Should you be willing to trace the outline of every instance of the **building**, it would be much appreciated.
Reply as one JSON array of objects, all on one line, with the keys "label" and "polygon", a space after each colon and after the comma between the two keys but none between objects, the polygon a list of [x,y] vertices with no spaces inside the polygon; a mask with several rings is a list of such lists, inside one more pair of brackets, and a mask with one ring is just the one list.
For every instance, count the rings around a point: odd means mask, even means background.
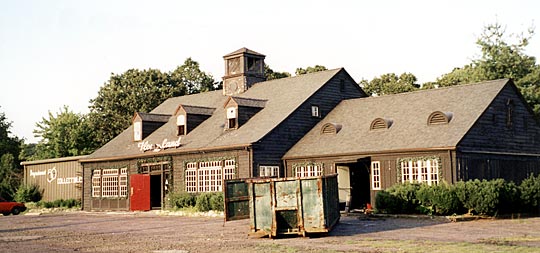
[{"label": "building", "polygon": [[306,171],[311,175],[338,173],[340,192],[340,202],[348,204],[350,208],[363,208],[368,203],[373,203],[376,192],[401,182],[419,182],[431,185],[443,182],[454,183],[460,180],[502,178],[518,182],[532,173],[538,174],[540,170],[540,127],[532,112],[511,80],[505,79],[465,85],[384,96],[344,100],[283,156],[287,176],[303,176]]},{"label": "building", "polygon": [[81,200],[82,196],[83,179],[82,176],[82,167],[79,162],[79,159],[85,158],[87,156],[76,156],[70,157],[22,162],[21,164],[24,168],[24,184],[31,185],[38,185],[43,190],[42,201],[52,201],[60,199],[74,199]]},{"label": "building", "polygon": [[288,78],[266,81],[264,75],[264,55],[243,48],[225,56],[225,75],[223,79],[223,90],[170,98],[149,113],[135,112],[132,125],[119,135],[92,154],[80,160],[84,171],[83,210],[139,210],[158,209],[164,207],[167,194],[172,191],[199,192],[209,192],[222,191],[223,180],[264,176],[285,176],[281,160],[284,154],[342,100],[367,96],[345,70],[341,68]]}]

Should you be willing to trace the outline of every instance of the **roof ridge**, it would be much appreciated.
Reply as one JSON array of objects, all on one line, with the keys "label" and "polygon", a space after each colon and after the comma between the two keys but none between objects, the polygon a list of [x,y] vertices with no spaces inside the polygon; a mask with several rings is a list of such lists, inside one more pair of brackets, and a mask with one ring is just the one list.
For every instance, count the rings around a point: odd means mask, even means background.
[{"label": "roof ridge", "polygon": [[[452,89],[459,89],[470,86],[481,85],[487,85],[491,83],[500,82],[506,79],[505,84],[511,79],[507,78],[502,78],[504,79],[499,79],[482,81],[478,82],[470,83],[459,84],[455,85],[440,87],[441,88],[421,89],[408,92],[404,92],[393,94],[389,94],[377,96],[372,96],[361,98],[359,99],[377,99],[390,97],[403,96],[414,94],[430,92],[434,92],[447,90]],[[343,101],[347,101],[349,100],[345,100]]]}]

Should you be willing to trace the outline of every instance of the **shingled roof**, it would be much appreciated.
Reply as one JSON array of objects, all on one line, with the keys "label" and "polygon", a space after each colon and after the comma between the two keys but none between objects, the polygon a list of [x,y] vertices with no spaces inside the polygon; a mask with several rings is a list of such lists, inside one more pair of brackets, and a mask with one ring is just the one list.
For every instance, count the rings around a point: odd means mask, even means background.
[{"label": "shingled roof", "polygon": [[[503,88],[506,84],[512,83],[507,79],[503,79],[474,84],[457,86],[375,97],[344,100],[285,154],[284,159],[301,158],[353,154],[364,154],[403,150],[455,147],[465,135]],[[453,116],[448,124],[440,124],[428,125],[428,117],[436,111]],[[343,126],[337,134],[323,134],[320,129],[329,122]],[[381,119],[392,124],[374,130],[370,130],[375,119]]]},{"label": "shingled roof", "polygon": [[[331,79],[341,71],[346,71],[341,69],[336,69],[257,83],[245,92],[241,94],[235,95],[234,99],[246,101],[264,101],[264,108],[238,129],[230,131],[224,131],[225,119],[226,114],[224,104],[229,97],[223,95],[221,90],[170,98],[150,112],[156,114],[168,114],[173,115],[180,104],[184,106],[193,106],[215,108],[211,116],[181,139],[182,146],[176,149],[160,151],[161,154],[193,151],[202,149],[248,145],[257,142],[283,121],[303,103]],[[133,126],[130,127],[82,161],[117,159],[134,156],[143,155],[138,147],[138,142],[133,142]],[[172,116],[168,122],[144,139],[150,143],[160,143],[165,139],[172,141],[178,139],[176,127],[176,119]]]}]

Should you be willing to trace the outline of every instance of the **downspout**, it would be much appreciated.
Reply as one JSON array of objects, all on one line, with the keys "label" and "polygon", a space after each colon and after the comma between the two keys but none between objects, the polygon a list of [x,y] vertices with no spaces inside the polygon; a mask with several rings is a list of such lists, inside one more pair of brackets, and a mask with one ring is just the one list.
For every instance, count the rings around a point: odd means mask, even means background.
[{"label": "downspout", "polygon": [[247,146],[246,148],[248,152],[249,160],[249,178],[252,178],[253,176],[253,150],[252,146]]},{"label": "downspout", "polygon": [[454,169],[458,170],[456,169],[458,168],[454,168],[453,165],[453,160],[452,151],[450,150],[448,150],[449,157],[450,163],[450,167],[451,181],[452,179],[451,184],[454,184],[455,182],[454,173]]}]

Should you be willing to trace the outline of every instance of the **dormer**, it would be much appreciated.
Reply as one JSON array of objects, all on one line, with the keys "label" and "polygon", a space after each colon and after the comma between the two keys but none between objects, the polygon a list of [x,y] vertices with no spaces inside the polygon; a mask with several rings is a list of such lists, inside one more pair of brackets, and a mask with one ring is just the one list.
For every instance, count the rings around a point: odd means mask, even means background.
[{"label": "dormer", "polygon": [[265,107],[266,100],[247,98],[233,97],[229,97],[226,102],[224,106],[226,113],[226,120],[225,129],[236,129],[245,124],[248,120]]},{"label": "dormer", "polygon": [[186,135],[207,119],[213,114],[215,108],[204,107],[187,105],[179,105],[176,110],[174,115],[176,118],[176,122],[177,130],[176,132],[178,136]]},{"label": "dormer", "polygon": [[264,68],[264,55],[248,49],[244,47],[238,50],[224,56],[225,66],[225,75],[223,78],[223,94],[229,96],[239,94],[244,92],[251,87],[254,83],[265,81]]},{"label": "dormer", "polygon": [[170,119],[171,115],[136,112],[134,115],[132,122],[133,122],[133,133],[134,141],[141,141],[153,132],[165,124]]}]

